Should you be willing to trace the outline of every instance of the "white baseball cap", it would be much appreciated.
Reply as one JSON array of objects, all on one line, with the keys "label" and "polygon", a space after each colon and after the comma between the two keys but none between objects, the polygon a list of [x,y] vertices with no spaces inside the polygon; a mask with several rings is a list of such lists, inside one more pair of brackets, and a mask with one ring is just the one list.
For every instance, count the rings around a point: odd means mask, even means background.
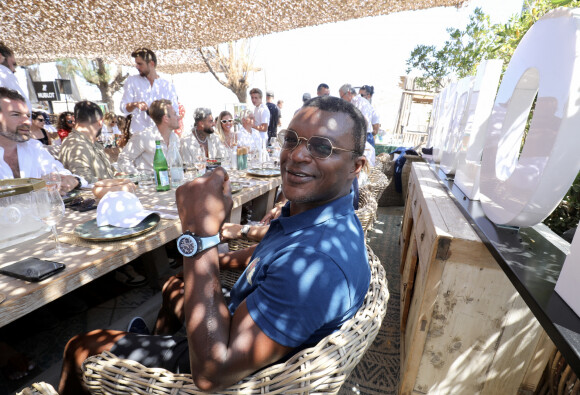
[{"label": "white baseball cap", "polygon": [[129,228],[136,226],[148,216],[154,213],[159,213],[156,211],[145,210],[136,195],[130,192],[124,191],[114,191],[106,193],[100,201],[97,208],[97,227],[109,225],[118,227]]}]

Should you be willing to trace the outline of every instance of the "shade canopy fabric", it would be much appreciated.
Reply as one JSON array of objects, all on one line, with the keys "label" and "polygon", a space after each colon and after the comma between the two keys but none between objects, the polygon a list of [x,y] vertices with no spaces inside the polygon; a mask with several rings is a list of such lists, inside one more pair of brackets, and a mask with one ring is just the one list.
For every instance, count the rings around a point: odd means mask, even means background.
[{"label": "shade canopy fabric", "polygon": [[2,41],[15,52],[17,62],[21,65],[49,62],[61,58],[103,58],[107,64],[132,65],[131,52],[140,47],[151,48],[158,56],[158,71],[170,73],[193,71],[208,71],[196,49],[241,39],[304,27],[410,10],[416,10],[444,6],[459,7],[469,0],[293,0],[127,0],[10,0],[0,2]]}]

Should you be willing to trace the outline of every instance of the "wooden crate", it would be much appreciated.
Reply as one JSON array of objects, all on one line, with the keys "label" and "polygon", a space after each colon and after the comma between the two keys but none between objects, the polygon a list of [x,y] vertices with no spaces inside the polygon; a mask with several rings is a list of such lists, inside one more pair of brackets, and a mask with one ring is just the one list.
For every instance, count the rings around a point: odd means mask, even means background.
[{"label": "wooden crate", "polygon": [[535,390],[554,347],[538,322],[504,273],[426,163],[416,162],[412,168],[401,233],[401,369],[400,394],[518,394],[531,393]]}]

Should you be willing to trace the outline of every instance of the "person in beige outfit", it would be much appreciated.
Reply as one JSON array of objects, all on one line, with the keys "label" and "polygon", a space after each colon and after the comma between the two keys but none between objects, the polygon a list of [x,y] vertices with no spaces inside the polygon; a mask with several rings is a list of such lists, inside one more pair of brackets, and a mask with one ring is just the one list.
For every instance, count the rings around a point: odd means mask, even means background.
[{"label": "person in beige outfit", "polygon": [[74,110],[74,114],[76,121],[76,126],[62,144],[59,157],[64,166],[73,173],[83,177],[91,184],[101,179],[114,178],[115,171],[102,145],[96,141],[101,132],[103,121],[103,115],[102,111],[98,105],[89,101],[81,101],[76,104]]}]

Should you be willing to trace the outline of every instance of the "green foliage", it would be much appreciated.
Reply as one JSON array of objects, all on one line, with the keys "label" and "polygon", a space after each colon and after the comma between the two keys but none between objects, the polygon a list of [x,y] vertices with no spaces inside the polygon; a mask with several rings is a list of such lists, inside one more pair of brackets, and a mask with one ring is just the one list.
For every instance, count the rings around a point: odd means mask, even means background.
[{"label": "green foliage", "polygon": [[580,0],[531,0],[525,2],[522,13],[511,16],[508,23],[491,25],[489,17],[480,8],[476,8],[470,17],[468,25],[464,29],[448,28],[449,37],[442,48],[438,49],[434,46],[420,45],[414,48],[406,62],[408,74],[413,70],[418,71],[420,75],[416,78],[417,83],[422,87],[435,91],[440,91],[447,76],[453,76],[459,79],[466,76],[475,75],[477,67],[483,59],[502,59],[506,68],[517,46],[529,28],[542,16],[547,12],[559,6],[574,7],[580,5]]},{"label": "green foliage", "polygon": [[556,208],[543,222],[552,230],[557,234],[562,235],[567,230],[577,226],[580,219],[580,172],[564,198]]},{"label": "green foliage", "polygon": [[443,87],[443,82],[448,76],[453,75],[459,78],[475,74],[478,64],[484,59],[489,58],[495,33],[492,29],[489,18],[480,8],[476,8],[474,14],[470,16],[470,21],[464,30],[448,28],[449,38],[445,43],[442,49],[437,50],[435,46],[418,45],[411,53],[410,58],[406,61],[408,74],[411,70],[417,70],[423,74],[415,79],[420,86],[428,89],[438,91]]}]

